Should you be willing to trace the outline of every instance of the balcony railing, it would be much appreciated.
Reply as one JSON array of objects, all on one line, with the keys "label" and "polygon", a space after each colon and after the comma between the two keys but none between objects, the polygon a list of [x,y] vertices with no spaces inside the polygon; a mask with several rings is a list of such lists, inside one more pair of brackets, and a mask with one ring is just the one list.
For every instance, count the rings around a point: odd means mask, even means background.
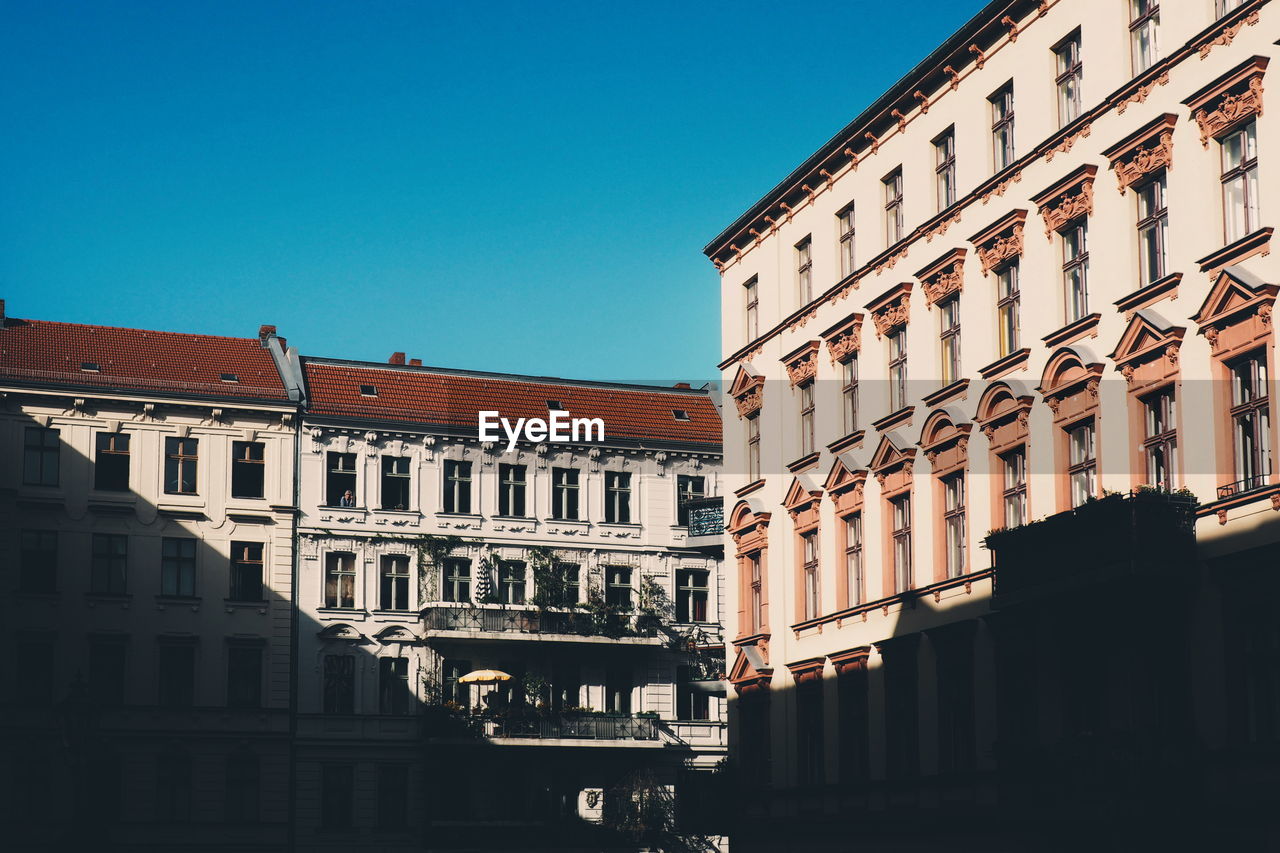
[{"label": "balcony railing", "polygon": [[493,720],[485,722],[485,735],[492,737],[540,739],[623,740],[656,741],[658,737],[657,719],[650,717],[626,716],[587,716],[574,716]]},{"label": "balcony railing", "polygon": [[1269,474],[1258,474],[1217,488],[1217,498],[1223,499],[1232,497],[1263,488],[1268,485]]},{"label": "balcony railing", "polygon": [[688,510],[688,537],[694,537],[711,536],[718,537],[724,533],[724,501],[722,497],[707,497],[687,501],[682,505]]},{"label": "balcony railing", "polygon": [[462,631],[466,632],[619,637],[656,637],[657,626],[640,616],[629,614],[607,614],[603,616],[589,612],[507,608],[452,606],[426,607],[422,612],[424,628],[429,631]]}]

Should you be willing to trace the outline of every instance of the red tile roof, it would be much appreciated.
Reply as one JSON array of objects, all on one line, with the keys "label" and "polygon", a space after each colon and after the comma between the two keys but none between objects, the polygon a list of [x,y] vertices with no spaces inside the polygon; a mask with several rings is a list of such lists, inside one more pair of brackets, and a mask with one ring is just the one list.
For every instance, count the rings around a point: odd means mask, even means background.
[{"label": "red tile roof", "polygon": [[[497,410],[505,419],[547,417],[549,400],[558,402],[574,417],[603,418],[606,438],[721,444],[721,418],[707,393],[628,386],[579,383],[562,380],[498,375],[436,372],[429,368],[388,368],[306,359],[304,365],[311,414],[359,417],[453,427],[469,431],[477,429],[478,411]],[[377,397],[362,396],[360,385],[374,385]],[[676,420],[673,410],[686,411],[689,421]]]},{"label": "red tile roof", "polygon": [[[58,386],[99,386],[104,388],[200,397],[288,400],[288,394],[270,353],[257,338],[237,338],[7,318],[0,322],[0,377],[28,384],[37,383]],[[222,373],[235,374],[237,382],[221,381]],[[81,369],[84,363],[97,365],[98,371]]]}]

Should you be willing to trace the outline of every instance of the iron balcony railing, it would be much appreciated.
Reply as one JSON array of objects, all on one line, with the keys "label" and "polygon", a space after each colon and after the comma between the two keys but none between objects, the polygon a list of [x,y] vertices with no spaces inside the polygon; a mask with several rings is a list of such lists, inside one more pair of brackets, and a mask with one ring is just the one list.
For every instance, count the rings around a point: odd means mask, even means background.
[{"label": "iron balcony railing", "polygon": [[426,607],[422,612],[424,628],[429,631],[463,631],[489,633],[555,634],[562,635],[623,637],[655,637],[657,632],[657,625],[631,614],[597,614],[589,612],[540,610],[536,609],[453,606]]},{"label": "iron balcony railing", "polygon": [[650,717],[626,716],[570,716],[490,720],[486,725],[486,734],[492,737],[546,739],[623,740],[657,741],[658,737],[657,719]]},{"label": "iron balcony railing", "polygon": [[724,502],[722,497],[710,497],[686,501],[682,504],[688,511],[688,524],[687,531],[689,537],[714,536],[721,536],[724,531]]},{"label": "iron balcony railing", "polygon": [[1258,474],[1217,488],[1217,498],[1222,499],[1232,497],[1262,488],[1268,485],[1269,474]]}]

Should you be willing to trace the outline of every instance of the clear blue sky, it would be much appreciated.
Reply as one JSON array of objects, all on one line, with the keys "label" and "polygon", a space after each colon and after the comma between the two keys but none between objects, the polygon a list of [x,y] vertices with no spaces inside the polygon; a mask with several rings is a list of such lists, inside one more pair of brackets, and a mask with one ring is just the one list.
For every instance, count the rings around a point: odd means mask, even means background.
[{"label": "clear blue sky", "polygon": [[397,349],[435,365],[608,379],[706,379],[719,359],[717,275],[700,248],[981,7],[981,0],[921,0],[904,22],[900,5],[881,2],[614,3],[266,2],[183,0],[176,2],[5,0],[0,24],[0,292],[13,316],[247,336],[271,322],[306,354],[381,360]]}]

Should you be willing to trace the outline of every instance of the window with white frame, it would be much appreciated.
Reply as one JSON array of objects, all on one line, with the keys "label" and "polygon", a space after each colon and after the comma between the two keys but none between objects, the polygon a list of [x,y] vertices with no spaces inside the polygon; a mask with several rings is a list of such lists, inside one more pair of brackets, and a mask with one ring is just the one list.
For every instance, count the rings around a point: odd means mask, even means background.
[{"label": "window with white frame", "polygon": [[552,518],[558,520],[577,520],[579,516],[579,469],[552,467]]},{"label": "window with white frame", "polygon": [[1002,358],[1011,355],[1020,348],[1020,312],[1019,263],[1016,259],[996,272],[997,317],[999,354]]},{"label": "window with white frame", "polygon": [[401,611],[410,610],[410,585],[409,556],[402,554],[382,555],[381,562],[380,592],[379,601],[380,609]]},{"label": "window with white frame", "polygon": [[451,460],[445,460],[444,467],[444,487],[442,512],[446,513],[467,514],[471,513],[471,463],[467,461]]},{"label": "window with white frame", "polygon": [[941,377],[944,384],[949,384],[960,379],[960,330],[959,295],[953,295],[938,303],[940,323],[940,357]]},{"label": "window with white frame", "polygon": [[909,492],[890,499],[892,550],[895,585],[895,592],[901,593],[911,589],[913,580],[912,565],[911,511],[911,499]]},{"label": "window with white frame", "polygon": [[1067,428],[1068,462],[1068,475],[1071,501],[1072,507],[1078,507],[1097,495],[1096,479],[1097,473],[1094,421],[1089,419]]},{"label": "window with white frame", "polygon": [[499,464],[499,478],[500,482],[498,506],[498,515],[506,517],[526,517],[527,466],[512,464]]},{"label": "window with white frame", "polygon": [[1230,412],[1233,436],[1236,486],[1237,491],[1245,491],[1265,485],[1271,472],[1269,390],[1266,358],[1263,352],[1250,354],[1230,364],[1232,387],[1232,404]]},{"label": "window with white frame", "polygon": [[759,305],[758,278],[753,277],[744,284],[745,333],[747,342],[755,340],[759,335]]},{"label": "window with white frame", "polygon": [[902,169],[898,168],[883,179],[884,197],[886,245],[891,247],[904,237],[903,194],[903,180]]},{"label": "window with white frame", "polygon": [[1081,47],[1080,31],[1077,30],[1060,43],[1054,50],[1056,62],[1056,79],[1059,120],[1060,126],[1065,126],[1079,117],[1082,111],[1082,95],[1081,90],[1082,76]]},{"label": "window with white frame", "polygon": [[955,135],[953,126],[932,141],[935,152],[935,174],[938,210],[942,211],[954,204],[957,197],[956,182]]},{"label": "window with white frame", "polygon": [[1148,395],[1141,400],[1144,418],[1144,433],[1143,446],[1147,484],[1166,490],[1172,490],[1175,484],[1177,439],[1175,400],[1173,388],[1169,387]]},{"label": "window with white frame", "polygon": [[181,538],[165,537],[162,541],[161,582],[161,594],[166,596],[191,597],[195,596],[195,550],[196,540],[191,538]]},{"label": "window with white frame", "polygon": [[890,404],[890,411],[895,412],[907,406],[907,361],[906,332],[905,328],[899,328],[888,334],[888,346],[889,352],[888,369]]},{"label": "window with white frame", "polygon": [[993,158],[995,172],[999,172],[1012,165],[1016,158],[1014,143],[1014,118],[1013,85],[1011,81],[988,98],[991,105]]},{"label": "window with white frame", "polygon": [[814,452],[815,446],[815,404],[814,381],[809,379],[796,387],[799,416],[800,450],[801,456],[805,456]]},{"label": "window with white frame", "polygon": [[1158,0],[1130,0],[1131,21],[1130,26],[1130,35],[1133,71],[1138,74],[1150,68],[1160,57],[1159,40],[1160,8]]},{"label": "window with white frame", "polygon": [[1138,209],[1139,265],[1140,284],[1144,286],[1152,283],[1163,277],[1166,271],[1166,236],[1168,225],[1168,213],[1165,199],[1166,177],[1163,171],[1136,189]]},{"label": "window with white frame", "polygon": [[820,587],[818,531],[814,529],[800,534],[803,581],[803,616],[805,620],[817,618],[820,614]]},{"label": "window with white frame", "polygon": [[1004,528],[1011,528],[1019,526],[1027,522],[1027,486],[1026,453],[1025,447],[1021,446],[999,455],[1002,478],[1002,505]]},{"label": "window with white frame", "polygon": [[1062,272],[1064,303],[1064,321],[1068,325],[1084,318],[1088,313],[1088,274],[1089,258],[1087,244],[1087,219],[1080,217],[1065,227],[1060,233],[1063,261]]},{"label": "window with white frame", "polygon": [[864,602],[863,546],[862,514],[857,512],[843,518],[845,541],[845,568],[848,593],[848,606],[854,606]]},{"label": "window with white frame", "polygon": [[1231,243],[1251,233],[1259,227],[1259,196],[1256,121],[1251,120],[1239,128],[1228,133],[1219,140],[1221,150],[1224,229],[1226,242]]},{"label": "window with white frame", "polygon": [[811,237],[807,236],[795,245],[796,276],[799,302],[801,306],[806,305],[813,300],[812,275],[812,244]]},{"label": "window with white frame", "polygon": [[58,486],[60,471],[60,442],[59,431],[53,428],[27,427],[24,434],[24,466],[23,483],[27,485]]},{"label": "window with white frame", "polygon": [[965,478],[963,472],[957,472],[942,479],[944,502],[943,524],[945,533],[944,545],[947,577],[952,578],[962,575],[965,571],[966,541],[966,511]]},{"label": "window with white frame", "polygon": [[381,494],[382,500],[382,509],[401,511],[409,509],[409,501],[411,478],[410,465],[411,457],[382,456]]},{"label": "window with white frame", "polygon": [[857,355],[855,352],[840,362],[841,380],[841,410],[843,431],[846,436],[858,431],[858,394],[859,388]]},{"label": "window with white frame", "polygon": [[325,608],[355,608],[356,571],[356,554],[345,552],[331,552],[326,555],[325,586]]},{"label": "window with white frame", "polygon": [[856,268],[855,259],[855,229],[854,206],[851,204],[839,213],[837,217],[839,244],[840,270],[842,279],[852,274]]},{"label": "window with white frame", "polygon": [[610,471],[605,471],[605,523],[631,523],[632,518],[631,509],[631,488],[632,478],[630,472]]}]

